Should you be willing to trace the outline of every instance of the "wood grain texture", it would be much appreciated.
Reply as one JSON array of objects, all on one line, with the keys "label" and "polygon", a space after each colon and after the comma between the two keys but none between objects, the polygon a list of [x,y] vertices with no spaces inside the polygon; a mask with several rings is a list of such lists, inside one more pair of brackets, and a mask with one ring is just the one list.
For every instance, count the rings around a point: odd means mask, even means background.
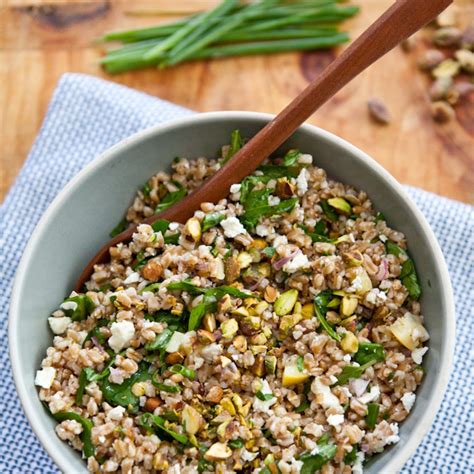
[{"label": "wood grain texture", "polygon": [[[161,71],[153,69],[108,77],[99,67],[100,47],[91,41],[106,31],[149,25],[176,18],[172,16],[136,16],[128,13],[155,12],[159,10],[189,10],[206,8],[214,4],[215,0],[156,0],[115,1],[41,0],[0,0],[0,198],[4,196],[18,173],[38,131],[52,93],[60,76],[66,72],[82,72],[112,80],[198,111],[227,110],[251,110],[277,113],[329,63],[337,52],[294,53],[199,62]],[[416,57],[427,45],[422,33],[415,50],[407,55],[399,47],[363,73],[312,116],[309,121],[341,136],[370,154],[394,175],[399,181],[466,202],[474,203],[474,95],[457,109],[457,119],[445,125],[436,125],[431,120],[427,95],[428,79],[416,71]],[[391,0],[358,0],[363,12],[345,25],[354,37],[359,34],[391,4]],[[394,121],[386,127],[375,124],[368,119],[367,100],[377,96],[387,104]],[[471,0],[456,0],[462,23],[474,22],[474,5]]]}]

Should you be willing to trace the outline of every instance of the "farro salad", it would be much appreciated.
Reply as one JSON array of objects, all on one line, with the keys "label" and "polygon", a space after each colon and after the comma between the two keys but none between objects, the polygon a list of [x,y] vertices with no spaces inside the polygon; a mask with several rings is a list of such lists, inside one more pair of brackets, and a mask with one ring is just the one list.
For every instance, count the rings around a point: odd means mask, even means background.
[{"label": "farro salad", "polygon": [[[375,212],[365,192],[329,179],[308,154],[291,149],[285,156],[270,160],[252,175],[232,186],[228,198],[216,204],[204,203],[184,225],[159,219],[153,226],[139,224],[131,242],[110,248],[110,263],[97,265],[82,294],[73,292],[48,319],[54,338],[36,375],[40,398],[57,422],[56,434],[85,457],[90,472],[246,473],[361,473],[366,460],[398,441],[399,423],[408,416],[423,376],[422,359],[428,338],[418,300],[422,290],[403,234],[388,227],[383,215]],[[171,173],[158,172],[139,191],[115,233],[167,208],[200,185],[243,145],[239,132],[234,131],[230,146],[223,146],[220,158],[175,159]]]}]

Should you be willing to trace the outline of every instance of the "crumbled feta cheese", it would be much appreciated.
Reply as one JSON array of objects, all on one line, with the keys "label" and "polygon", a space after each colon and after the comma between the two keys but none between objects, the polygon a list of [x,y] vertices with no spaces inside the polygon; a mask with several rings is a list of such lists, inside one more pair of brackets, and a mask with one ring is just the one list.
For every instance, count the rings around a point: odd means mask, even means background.
[{"label": "crumbled feta cheese", "polygon": [[177,352],[182,344],[186,341],[186,334],[178,331],[175,331],[172,335],[167,345],[165,350],[170,353]]},{"label": "crumbled feta cheese", "polygon": [[59,335],[64,333],[69,325],[70,325],[72,321],[71,318],[67,317],[58,317],[60,318],[53,317],[49,317],[48,320],[51,329],[54,334]]},{"label": "crumbled feta cheese", "polygon": [[343,410],[338,398],[332,393],[330,387],[324,384],[320,379],[320,377],[316,377],[313,382],[311,386],[311,390],[316,396],[316,400],[322,407],[326,409],[331,408],[338,408],[342,412]]},{"label": "crumbled feta cheese", "polygon": [[388,238],[383,234],[380,234],[379,236],[379,240],[383,242],[386,242]]},{"label": "crumbled feta cheese", "polygon": [[107,417],[108,415],[109,420],[118,421],[120,421],[123,417],[125,410],[125,408],[121,406],[116,406],[109,411]]},{"label": "crumbled feta cheese", "polygon": [[280,202],[280,198],[277,196],[270,195],[268,198],[268,204],[271,206],[275,206],[279,204]]},{"label": "crumbled feta cheese", "polygon": [[403,406],[407,412],[410,412],[414,404],[416,399],[416,395],[412,392],[407,392],[401,397],[401,401]]},{"label": "crumbled feta cheese", "polygon": [[331,383],[332,384],[338,383],[337,382],[338,380],[336,376],[332,375],[331,376],[330,374],[329,379]]},{"label": "crumbled feta cheese", "polygon": [[110,330],[111,330],[112,336],[108,339],[108,343],[111,348],[116,352],[118,352],[128,345],[131,340],[135,334],[135,329],[133,323],[129,321],[121,321],[112,323]]},{"label": "crumbled feta cheese", "polygon": [[277,248],[281,245],[285,245],[288,244],[288,240],[286,236],[284,236],[278,235],[273,241],[272,243],[273,247]]},{"label": "crumbled feta cheese", "polygon": [[253,453],[245,449],[243,449],[241,453],[241,459],[246,462],[250,462],[254,460],[258,455],[259,453],[257,452]]},{"label": "crumbled feta cheese", "polygon": [[67,311],[67,310],[71,310],[74,311],[77,309],[78,305],[76,302],[72,301],[64,301],[60,306],[60,308]]},{"label": "crumbled feta cheese", "polygon": [[294,458],[293,457],[290,463],[290,464],[294,469],[293,468],[292,472],[297,472],[297,473],[301,472],[301,470],[304,464],[304,462],[296,459]]},{"label": "crumbled feta cheese", "polygon": [[271,234],[271,230],[268,226],[260,224],[258,225],[257,225],[255,230],[258,236],[259,235],[261,237],[265,237]]},{"label": "crumbled feta cheese", "polygon": [[229,217],[220,222],[220,224],[224,230],[224,235],[229,238],[233,238],[241,234],[245,234],[246,232],[245,228],[241,223],[238,218],[234,217]]},{"label": "crumbled feta cheese", "polygon": [[422,363],[423,358],[424,354],[428,351],[428,347],[423,347],[415,349],[411,352],[411,354],[412,358],[415,363],[419,365],[423,364]]},{"label": "crumbled feta cheese", "polygon": [[366,301],[377,306],[382,304],[387,300],[387,296],[384,292],[377,288],[372,288],[366,295]]},{"label": "crumbled feta cheese", "polygon": [[171,222],[169,225],[168,230],[173,231],[177,230],[179,228],[179,224],[175,222]]},{"label": "crumbled feta cheese", "polygon": [[313,437],[318,438],[322,436],[324,432],[324,426],[313,422],[311,422],[303,428],[303,432],[310,435],[315,436]]},{"label": "crumbled feta cheese", "polygon": [[327,421],[329,425],[336,427],[340,425],[344,422],[344,415],[342,414],[334,414],[327,417]]},{"label": "crumbled feta cheese", "polygon": [[201,354],[205,361],[209,363],[215,363],[215,359],[222,354],[222,349],[223,349],[221,345],[214,343],[211,344],[206,346],[204,346],[201,350]]},{"label": "crumbled feta cheese", "polygon": [[[262,400],[255,396],[253,402],[253,406],[256,411],[265,412],[263,413],[271,414],[270,407],[278,400],[274,396],[268,400]],[[260,390],[261,394],[272,394],[272,391],[267,381],[268,380],[262,380],[262,384]]]},{"label": "crumbled feta cheese", "polygon": [[364,452],[360,451],[356,453],[356,460],[352,467],[352,474],[363,474],[363,463],[365,459],[365,455]]},{"label": "crumbled feta cheese", "polygon": [[283,266],[283,270],[288,273],[294,273],[301,269],[305,268],[309,265],[309,261],[307,256],[300,251],[296,255],[293,259],[288,262]]},{"label": "crumbled feta cheese", "polygon": [[122,282],[127,285],[130,284],[138,282],[140,280],[140,276],[138,272],[133,272]]},{"label": "crumbled feta cheese", "polygon": [[308,154],[301,154],[298,159],[298,163],[303,164],[312,164],[313,160],[313,159],[312,155]]},{"label": "crumbled feta cheese", "polygon": [[397,423],[392,423],[389,425],[392,431],[392,435],[386,438],[385,443],[385,445],[393,444],[397,443],[400,439],[398,435],[399,429],[399,428]]},{"label": "crumbled feta cheese", "polygon": [[269,180],[266,187],[269,189],[275,189],[277,182],[275,179],[270,179],[272,180]]},{"label": "crumbled feta cheese", "polygon": [[42,369],[37,371],[35,379],[35,385],[39,386],[43,388],[47,389],[51,388],[53,382],[56,375],[56,369],[52,367],[46,367]]},{"label": "crumbled feta cheese", "polygon": [[241,184],[233,184],[230,188],[230,193],[234,194],[235,193],[239,193],[241,189]]},{"label": "crumbled feta cheese", "polygon": [[358,398],[360,402],[365,404],[369,403],[378,399],[380,395],[380,390],[378,385],[375,385],[371,387],[370,391]]},{"label": "crumbled feta cheese", "polygon": [[345,354],[343,357],[343,359],[346,363],[350,363],[351,361],[351,355],[349,354]]},{"label": "crumbled feta cheese", "polygon": [[304,195],[307,191],[308,190],[307,173],[306,169],[303,168],[296,179],[297,191],[298,195],[300,196]]}]

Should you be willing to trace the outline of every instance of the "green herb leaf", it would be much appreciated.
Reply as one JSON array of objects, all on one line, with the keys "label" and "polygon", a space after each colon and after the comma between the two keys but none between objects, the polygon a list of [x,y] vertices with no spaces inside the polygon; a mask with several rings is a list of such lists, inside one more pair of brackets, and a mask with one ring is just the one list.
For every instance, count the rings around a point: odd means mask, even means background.
[{"label": "green herb leaf", "polygon": [[385,215],[381,212],[378,212],[375,219],[375,224],[376,224],[381,221],[386,221]]},{"label": "green herb leaf", "polygon": [[258,171],[262,172],[264,176],[253,176],[259,179],[260,182],[266,183],[272,179],[287,178],[296,178],[299,173],[300,167],[292,167],[281,165],[261,165],[258,169]]},{"label": "green herb leaf", "polygon": [[109,235],[113,238],[114,237],[118,235],[127,229],[128,225],[128,221],[126,219],[122,219],[112,230]]},{"label": "green herb leaf", "polygon": [[327,200],[323,200],[319,203],[325,215],[329,220],[333,222],[337,222],[339,218],[339,217],[336,211],[328,204]]},{"label": "green herb leaf", "polygon": [[167,323],[167,329],[173,332],[175,331],[186,332],[187,322],[186,316],[184,314],[181,318],[175,315],[168,311],[162,310],[156,313],[149,315],[151,320],[158,322]]},{"label": "green herb leaf", "polygon": [[353,357],[353,360],[361,365],[363,365],[369,362],[381,362],[385,360],[385,352],[382,344],[361,342],[359,346],[358,350]]},{"label": "green herb leaf", "polygon": [[144,287],[143,289],[139,291],[139,294],[142,294],[146,292],[154,292],[160,288],[161,283],[156,282],[158,283],[153,283]]},{"label": "green herb leaf", "polygon": [[354,366],[348,365],[344,367],[342,371],[337,377],[338,380],[336,384],[339,385],[343,385],[347,383],[351,379],[356,379],[361,377],[365,370],[376,363],[376,360],[373,360],[363,365],[359,366]]},{"label": "green herb leaf", "polygon": [[82,369],[80,374],[78,384],[79,382],[78,388],[76,392],[75,400],[77,405],[81,405],[83,396],[87,382],[87,376],[84,370],[85,369]]},{"label": "green herb leaf", "polygon": [[204,296],[203,301],[199,304],[192,308],[189,319],[188,324],[188,330],[190,331],[195,330],[199,328],[202,320],[206,313],[214,313],[217,309],[217,303],[214,297]]},{"label": "green herb leaf", "polygon": [[191,294],[195,295],[202,294],[206,293],[207,288],[202,288],[196,285],[188,280],[183,280],[171,283],[167,286],[168,290],[173,291],[185,291]]},{"label": "green herb leaf", "polygon": [[239,129],[235,130],[231,133],[231,142],[229,148],[223,161],[223,163],[225,163],[235,155],[241,148],[243,144],[243,140],[240,134],[240,133]]},{"label": "green herb leaf", "polygon": [[356,443],[353,447],[352,451],[351,451],[345,455],[344,460],[344,464],[348,465],[352,465],[356,462],[357,458],[358,446]]},{"label": "green herb leaf", "polygon": [[368,403],[367,408],[368,409],[366,419],[366,423],[369,429],[374,429],[374,428],[376,424],[380,408],[378,404],[374,403]]},{"label": "green herb leaf", "polygon": [[135,413],[139,407],[139,398],[132,393],[132,388],[135,383],[145,381],[151,379],[147,364],[141,363],[138,370],[131,377],[127,379],[121,384],[111,383],[107,378],[102,382],[100,386],[104,399],[113,406],[119,405],[127,408],[130,412]]},{"label": "green herb leaf", "polygon": [[152,342],[145,345],[145,349],[148,351],[164,350],[172,336],[175,331],[170,328],[166,328],[162,333],[158,334]]},{"label": "green herb leaf", "polygon": [[293,166],[297,164],[298,160],[301,155],[300,151],[296,149],[292,150],[289,150],[285,156],[284,155],[283,162],[284,166]]},{"label": "green herb leaf", "polygon": [[145,197],[149,197],[150,193],[152,189],[148,182],[142,187],[141,191]]},{"label": "green herb leaf", "polygon": [[299,372],[303,372],[304,370],[304,359],[300,354],[297,359],[296,365]]},{"label": "green herb leaf", "polygon": [[223,214],[218,212],[214,212],[212,213],[206,214],[201,224],[202,228],[202,232],[205,232],[211,228],[217,226],[223,219],[224,221],[225,215]]},{"label": "green herb leaf", "polygon": [[188,437],[185,435],[176,432],[166,427],[166,421],[162,417],[154,415],[150,413],[145,413],[139,417],[139,424],[143,427],[148,431],[153,432],[155,431],[162,434],[166,434],[180,443],[184,445],[188,444]]},{"label": "green herb leaf", "polygon": [[179,201],[187,195],[187,189],[175,183],[179,189],[177,191],[171,192],[165,195],[159,204],[155,207],[155,213],[158,214],[167,209],[177,202]]},{"label": "green herb leaf", "polygon": [[191,380],[194,380],[196,376],[196,372],[192,369],[190,369],[180,364],[175,364],[169,368],[170,371],[175,374],[179,374]]},{"label": "green herb leaf", "polygon": [[238,438],[239,439],[231,440],[228,442],[228,446],[232,449],[239,449],[243,447],[244,447],[244,442],[242,439]]},{"label": "green herb leaf", "polygon": [[409,294],[414,300],[418,300],[422,294],[421,287],[418,280],[417,274],[414,272],[409,275],[405,276],[402,280],[403,285],[407,288]]},{"label": "green herb leaf", "polygon": [[69,317],[74,321],[81,321],[87,318],[95,308],[95,305],[91,298],[85,295],[77,295],[65,299],[63,303],[72,302],[76,304],[75,309],[65,309],[61,308],[65,315]]},{"label": "green herb leaf", "polygon": [[261,391],[259,391],[255,394],[257,398],[263,401],[267,401],[272,399],[273,397],[274,399],[274,394],[272,393],[264,393]]},{"label": "green herb leaf", "polygon": [[386,249],[389,254],[392,254],[398,257],[407,255],[406,251],[399,246],[393,242],[389,240],[388,239],[385,243],[385,245]]},{"label": "green herb leaf", "polygon": [[89,331],[82,345],[83,348],[85,344],[85,343],[93,338],[94,336],[98,342],[102,345],[106,343],[107,337],[101,332],[101,328],[105,326],[109,323],[109,320],[105,319],[100,319],[97,323],[97,324],[93,329]]},{"label": "green herb leaf", "polygon": [[171,385],[159,382],[154,382],[156,381],[152,380],[153,385],[161,391],[162,391],[170,393],[177,393],[181,391],[183,389],[179,386]]},{"label": "green herb leaf", "polygon": [[158,220],[154,222],[151,226],[155,233],[156,232],[160,232],[164,235],[167,230],[168,230],[170,223],[171,222],[165,219],[158,219]]},{"label": "green herb leaf", "polygon": [[302,474],[314,474],[322,468],[322,467],[333,459],[336,453],[337,449],[336,445],[329,443],[328,437],[323,436],[317,443],[318,447],[318,453],[313,455],[309,453],[302,454],[299,459],[304,462],[300,472]]},{"label": "green herb leaf", "polygon": [[326,314],[328,309],[328,305],[333,298],[332,292],[329,290],[324,290],[317,295],[314,300],[315,313],[321,325],[326,331],[330,337],[337,341],[340,341],[341,337],[329,323],[326,319]]},{"label": "green herb leaf", "polygon": [[254,207],[243,206],[247,209],[241,219],[243,224],[248,228],[252,228],[256,226],[259,220],[263,217],[267,217],[280,214],[287,213],[291,212],[295,206],[298,201],[298,198],[293,198],[281,201],[279,204],[272,206],[268,205],[268,195],[265,205],[262,200],[262,202]]},{"label": "green herb leaf", "polygon": [[52,415],[56,421],[61,422],[67,420],[73,420],[81,424],[83,430],[80,436],[81,440],[83,444],[83,453],[86,458],[94,456],[95,449],[92,440],[91,432],[94,425],[91,420],[85,418],[78,414],[74,412],[58,412]]}]

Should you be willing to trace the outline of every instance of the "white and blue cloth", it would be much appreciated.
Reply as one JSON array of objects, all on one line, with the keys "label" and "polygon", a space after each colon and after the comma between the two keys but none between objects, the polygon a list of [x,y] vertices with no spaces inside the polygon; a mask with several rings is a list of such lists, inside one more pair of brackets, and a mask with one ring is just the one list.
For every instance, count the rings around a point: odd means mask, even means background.
[{"label": "white and blue cloth", "polygon": [[[0,209],[0,401],[0,474],[58,473],[58,469],[42,447],[30,427],[20,405],[13,383],[7,348],[7,315],[13,278],[24,248],[38,220],[56,195],[77,172],[102,152],[122,139],[144,128],[192,113],[183,108],[112,83],[79,74],[67,74],[60,80],[37,139],[25,164]],[[474,472],[474,426],[473,381],[474,331],[473,296],[474,214],[473,207],[409,187],[409,193],[426,217],[435,232],[447,261],[454,289],[457,311],[457,334],[455,363],[448,389],[431,430],[402,471],[405,474],[453,474]]]}]

